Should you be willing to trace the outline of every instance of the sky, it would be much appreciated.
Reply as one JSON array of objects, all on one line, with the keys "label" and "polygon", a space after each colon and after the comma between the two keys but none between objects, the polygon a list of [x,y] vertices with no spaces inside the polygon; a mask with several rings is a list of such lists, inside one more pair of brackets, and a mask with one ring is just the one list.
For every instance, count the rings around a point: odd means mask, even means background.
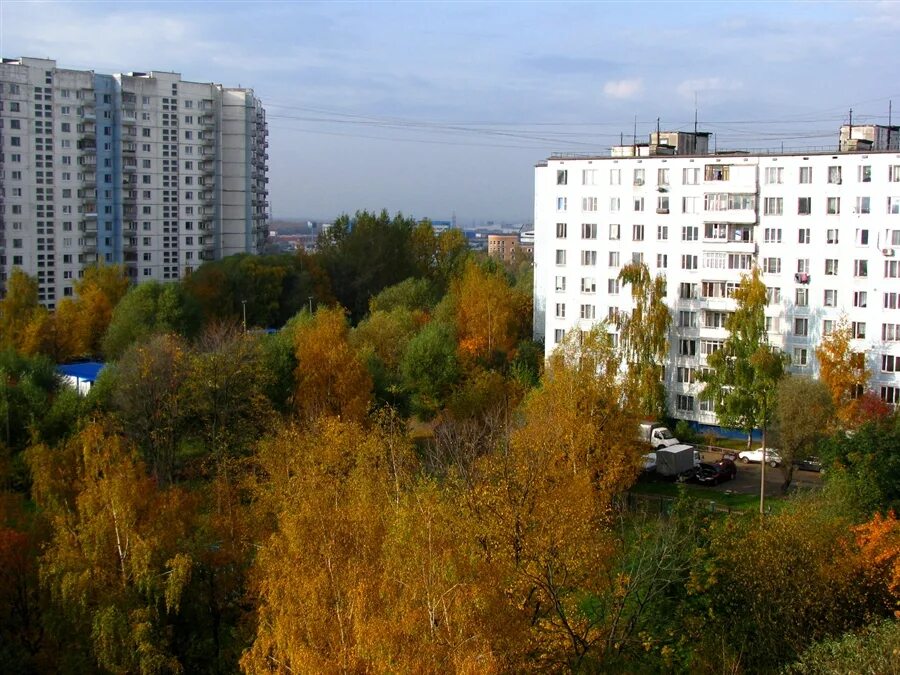
[{"label": "sky", "polygon": [[252,87],[266,108],[270,126],[269,173],[273,217],[327,219],[366,208],[448,221],[454,214],[461,226],[487,220],[528,223],[533,217],[533,165],[555,152],[603,153],[621,137],[645,140],[659,118],[662,129],[692,129],[696,107],[700,129],[713,132],[718,148],[834,146],[839,128],[853,107],[854,122],[887,122],[888,102],[893,99],[900,120],[900,2],[692,2],[550,2],[189,2],[24,2],[4,0],[0,3],[0,55],[54,58],[59,66],[107,73],[152,70],[181,72],[183,79]]}]

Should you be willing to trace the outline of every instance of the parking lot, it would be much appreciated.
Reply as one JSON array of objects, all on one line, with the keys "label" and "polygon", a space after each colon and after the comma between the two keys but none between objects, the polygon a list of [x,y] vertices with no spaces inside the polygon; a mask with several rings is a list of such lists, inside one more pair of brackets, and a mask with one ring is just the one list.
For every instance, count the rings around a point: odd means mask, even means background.
[{"label": "parking lot", "polygon": [[[761,468],[760,464],[745,464],[736,460],[737,474],[734,480],[724,482],[715,487],[711,486],[706,489],[722,492],[730,491],[739,494],[759,494],[759,489]],[[791,488],[815,489],[821,487],[822,481],[821,474],[814,472],[794,470]],[[766,465],[766,496],[781,496],[781,486],[784,480],[781,468],[773,468]],[[702,452],[701,457],[703,462],[715,462],[721,459],[721,453],[713,452]]]}]

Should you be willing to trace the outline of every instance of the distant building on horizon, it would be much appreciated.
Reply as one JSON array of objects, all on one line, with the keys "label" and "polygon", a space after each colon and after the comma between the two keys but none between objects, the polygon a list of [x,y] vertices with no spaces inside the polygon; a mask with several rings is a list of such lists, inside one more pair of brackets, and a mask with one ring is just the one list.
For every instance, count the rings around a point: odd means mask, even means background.
[{"label": "distant building on horizon", "polygon": [[518,234],[489,234],[487,237],[487,247],[488,255],[492,257],[498,258],[508,263],[514,261],[517,254],[529,258],[533,257],[534,249],[533,233],[532,232],[531,242],[526,241]]},{"label": "distant building on horizon", "polygon": [[107,75],[88,70],[59,69],[53,60],[24,57],[0,60],[0,290],[14,267],[38,278],[40,302],[51,308],[64,297],[73,295],[73,284],[86,267],[97,263],[122,264],[133,281],[180,279],[204,262],[236,253],[260,253],[267,238],[267,122],[262,104],[251,89],[184,81],[178,73],[151,71]]}]

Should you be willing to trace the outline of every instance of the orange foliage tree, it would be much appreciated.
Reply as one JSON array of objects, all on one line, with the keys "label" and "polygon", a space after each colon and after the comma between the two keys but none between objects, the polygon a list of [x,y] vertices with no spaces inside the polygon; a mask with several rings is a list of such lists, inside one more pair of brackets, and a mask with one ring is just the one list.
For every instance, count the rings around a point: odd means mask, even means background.
[{"label": "orange foliage tree", "polygon": [[900,524],[892,510],[886,515],[876,514],[870,521],[853,528],[862,557],[871,568],[873,578],[885,584],[891,599],[891,610],[896,618],[900,620]]},{"label": "orange foliage tree", "polygon": [[858,399],[868,381],[870,374],[865,364],[864,354],[853,352],[851,348],[852,331],[846,317],[841,317],[833,332],[824,338],[821,344],[815,349],[820,368],[820,378],[830,390],[838,418],[847,426],[856,426],[858,422],[857,417]]}]

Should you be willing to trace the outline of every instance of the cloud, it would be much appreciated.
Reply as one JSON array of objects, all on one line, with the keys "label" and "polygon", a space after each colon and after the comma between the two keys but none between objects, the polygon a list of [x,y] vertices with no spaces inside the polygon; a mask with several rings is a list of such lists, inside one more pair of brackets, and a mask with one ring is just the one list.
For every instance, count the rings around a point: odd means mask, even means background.
[{"label": "cloud", "polygon": [[728,91],[736,91],[742,88],[742,82],[734,80],[725,80],[719,77],[708,77],[704,78],[700,78],[684,80],[677,86],[677,93],[684,98],[688,99],[692,99],[695,94],[717,91],[721,92]]},{"label": "cloud", "polygon": [[613,80],[606,82],[603,88],[604,94],[609,97],[619,99],[626,99],[631,98],[638,94],[642,91],[643,85],[642,79],[638,78],[633,79]]}]

